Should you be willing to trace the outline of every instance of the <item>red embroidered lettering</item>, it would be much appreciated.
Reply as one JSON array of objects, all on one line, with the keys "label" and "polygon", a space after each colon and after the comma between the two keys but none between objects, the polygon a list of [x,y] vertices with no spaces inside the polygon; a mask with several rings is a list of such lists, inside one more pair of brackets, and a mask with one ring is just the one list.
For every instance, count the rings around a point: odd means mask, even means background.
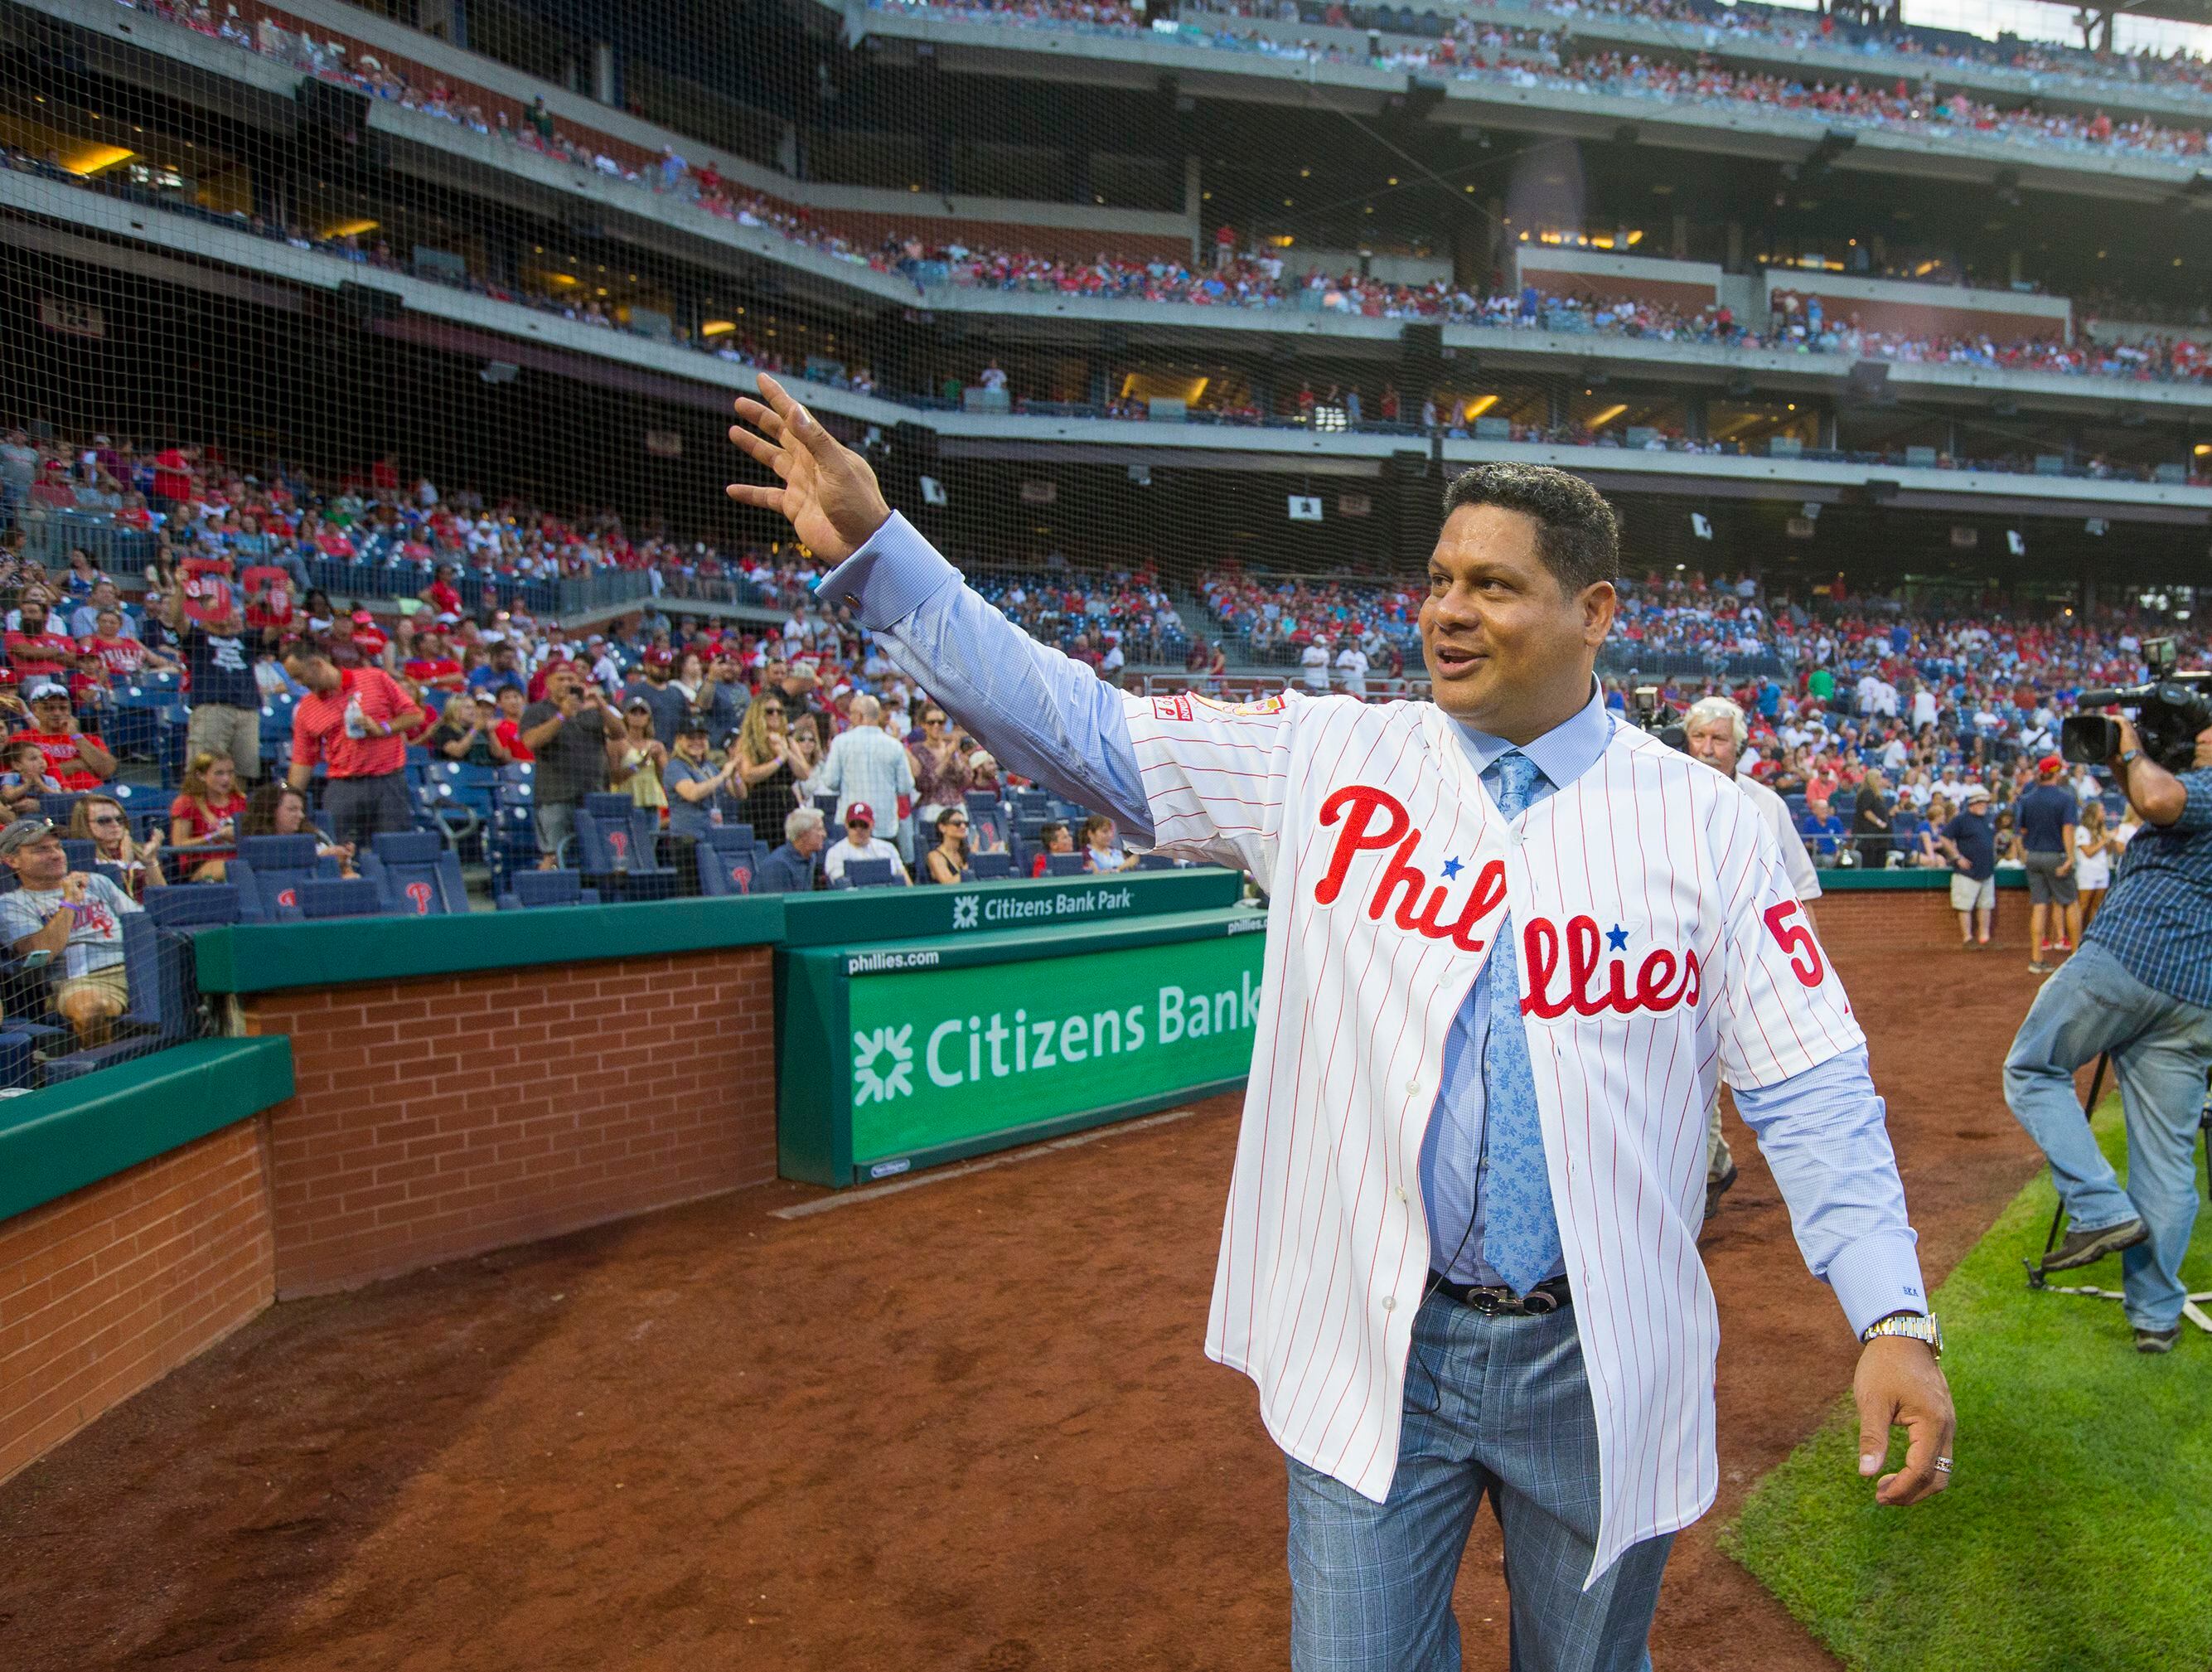
[{"label": "red embroidered lettering", "polygon": [[414,907],[416,915],[429,915],[433,890],[426,882],[417,881],[407,885],[404,892]]},{"label": "red embroidered lettering", "polygon": [[[1345,821],[1324,876],[1316,885],[1314,897],[1318,904],[1330,905],[1337,899],[1353,856],[1359,852],[1380,850],[1395,846],[1408,830],[1409,819],[1403,806],[1382,790],[1353,784],[1335,791],[1323,802],[1319,820],[1325,826]],[[1375,829],[1378,813],[1382,815],[1381,830]]]},{"label": "red embroidered lettering", "polygon": [[1555,997],[1552,991],[1553,977],[1559,972],[1563,937],[1558,927],[1546,918],[1533,917],[1522,927],[1523,959],[1530,988],[1522,1002],[1522,1013],[1552,1020],[1571,1012],[1587,1018],[1612,1013],[1627,1016],[1642,1010],[1661,1014],[1684,1006],[1694,1009],[1700,997],[1700,967],[1695,952],[1655,948],[1645,956],[1632,977],[1627,959],[1617,952],[1601,961],[1602,936],[1594,919],[1579,915],[1567,922],[1563,940],[1566,969],[1563,990]]}]

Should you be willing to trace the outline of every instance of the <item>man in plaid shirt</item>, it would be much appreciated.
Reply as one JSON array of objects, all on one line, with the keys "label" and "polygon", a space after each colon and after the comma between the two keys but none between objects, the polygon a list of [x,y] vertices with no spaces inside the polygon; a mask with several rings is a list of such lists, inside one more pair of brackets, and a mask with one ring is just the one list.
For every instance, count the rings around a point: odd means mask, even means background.
[{"label": "man in plaid shirt", "polygon": [[[2197,733],[2192,762],[2177,775],[2144,756],[2133,725],[2121,720],[2122,750],[2110,764],[2118,783],[2143,819],[2077,952],[2044,985],[2010,1049],[2005,1068],[2006,1098],[2014,1115],[2048,1157],[2072,1227],[2045,1269],[2072,1269],[2122,1250],[2125,1306],[2139,1352],[2164,1353],[2175,1345],[2185,1292],[2178,1277],[2197,1207],[2193,1172],[2195,1131],[2212,1067],[2212,726]],[[2129,1141],[2130,1177],[2124,1189],[2086,1124],[2075,1093],[2074,1071],[2109,1051],[2122,1095]]]}]

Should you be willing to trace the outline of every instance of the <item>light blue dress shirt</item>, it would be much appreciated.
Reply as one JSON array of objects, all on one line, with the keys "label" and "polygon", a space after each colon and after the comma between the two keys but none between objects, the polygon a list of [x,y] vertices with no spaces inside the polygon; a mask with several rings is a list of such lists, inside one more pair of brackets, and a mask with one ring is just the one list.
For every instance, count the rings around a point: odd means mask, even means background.
[{"label": "light blue dress shirt", "polygon": [[[1151,814],[1119,694],[1085,667],[1030,638],[963,584],[960,574],[898,514],[817,586],[825,602],[850,604],[891,660],[989,748],[1003,767],[1115,818],[1141,845],[1151,842]],[[1830,1284],[1856,1332],[1893,1311],[1925,1312],[1925,1297],[1881,1097],[1874,1091],[1864,1049],[1852,1050],[1765,1088],[1738,1088],[1735,1098],[1788,1203],[1800,1249],[1812,1273]],[[1445,1070],[1422,1149],[1421,1186],[1435,1264],[1467,1240],[1451,1270],[1488,1283],[1498,1280],[1480,1262],[1481,1049],[1488,1017],[1473,1012],[1472,992],[1447,1037]],[[1597,763],[1615,724],[1595,694],[1589,706],[1522,749],[1543,773],[1535,797],[1556,792]],[[1462,742],[1485,773],[1511,745],[1462,726]]]}]

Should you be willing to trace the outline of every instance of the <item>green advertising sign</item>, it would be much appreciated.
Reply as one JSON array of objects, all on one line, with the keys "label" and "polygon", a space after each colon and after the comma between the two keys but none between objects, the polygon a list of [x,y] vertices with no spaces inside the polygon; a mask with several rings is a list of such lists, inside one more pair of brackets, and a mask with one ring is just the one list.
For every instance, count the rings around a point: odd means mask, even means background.
[{"label": "green advertising sign", "polygon": [[782,953],[779,971],[780,1168],[787,1176],[836,1186],[865,1181],[1116,1119],[1237,1085],[1248,1074],[1262,978],[1265,913],[1237,907],[1110,923],[857,946],[800,947]]},{"label": "green advertising sign", "polygon": [[1235,1079],[1248,1072],[1260,993],[1260,936],[1076,955],[1038,964],[888,974],[854,982],[849,1000],[854,1163],[865,1168],[983,1134],[1135,1101],[1152,1092]]}]

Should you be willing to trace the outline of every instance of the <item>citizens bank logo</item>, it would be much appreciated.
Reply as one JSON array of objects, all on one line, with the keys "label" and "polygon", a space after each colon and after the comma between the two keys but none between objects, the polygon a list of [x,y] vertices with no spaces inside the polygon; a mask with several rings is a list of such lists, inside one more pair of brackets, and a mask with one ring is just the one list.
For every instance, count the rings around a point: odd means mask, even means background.
[{"label": "citizens bank logo", "polygon": [[[911,1024],[894,1028],[887,1025],[854,1033],[854,1102],[855,1108],[874,1102],[885,1102],[913,1092],[912,1073],[914,1053],[911,1043],[913,1030]],[[878,1068],[878,1061],[887,1056],[891,1060],[887,1068]]]},{"label": "citizens bank logo", "polygon": [[980,921],[980,899],[978,896],[969,894],[956,897],[953,902],[952,927],[956,931],[978,928]]}]

